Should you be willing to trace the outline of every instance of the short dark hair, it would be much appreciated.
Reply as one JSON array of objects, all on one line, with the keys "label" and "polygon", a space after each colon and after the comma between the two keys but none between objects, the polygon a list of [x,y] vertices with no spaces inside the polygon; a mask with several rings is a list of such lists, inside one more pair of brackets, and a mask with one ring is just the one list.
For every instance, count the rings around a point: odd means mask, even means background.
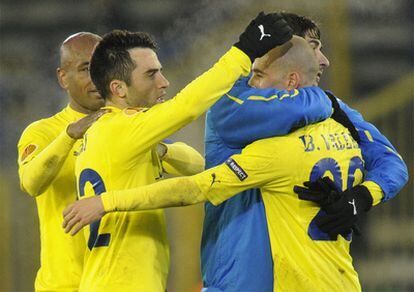
[{"label": "short dark hair", "polygon": [[288,24],[293,30],[293,34],[302,37],[303,39],[307,33],[310,37],[312,37],[318,39],[322,38],[321,37],[321,33],[317,23],[308,17],[299,15],[294,13],[282,12],[281,13],[282,15],[285,20]]},{"label": "short dark hair", "polygon": [[155,51],[157,48],[156,44],[152,37],[147,33],[143,32],[131,32],[124,30],[114,30],[102,36],[104,37],[98,44],[93,53],[90,64],[90,72],[91,78],[97,89],[103,98],[106,99],[110,96],[110,90],[109,85],[112,80],[116,79],[124,81],[128,85],[130,85],[131,79],[131,72],[135,69],[136,65],[132,59],[128,51],[129,49],[138,48],[149,48]]}]

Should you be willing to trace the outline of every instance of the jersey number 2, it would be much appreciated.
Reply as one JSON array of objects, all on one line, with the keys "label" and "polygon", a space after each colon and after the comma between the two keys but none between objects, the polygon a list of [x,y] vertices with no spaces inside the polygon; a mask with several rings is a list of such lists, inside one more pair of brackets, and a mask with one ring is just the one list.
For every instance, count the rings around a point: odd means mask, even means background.
[{"label": "jersey number 2", "polygon": [[[337,187],[341,190],[343,189],[342,172],[340,167],[337,161],[332,158],[323,158],[316,163],[313,167],[310,176],[310,181],[312,182],[323,176],[327,171],[331,173],[333,180]],[[308,230],[308,235],[314,240],[321,240],[328,241],[332,240],[329,235],[321,231],[317,226],[315,222],[315,218],[322,216],[327,214],[322,210],[320,210],[310,223]],[[346,189],[351,188],[355,180],[355,175],[357,168],[362,172],[364,171],[363,162],[360,157],[356,156],[350,159],[349,164]],[[346,237],[347,241],[351,239],[351,232]]]},{"label": "jersey number 2", "polygon": [[[104,183],[102,179],[99,174],[95,171],[91,169],[85,169],[80,173],[79,184],[79,194],[81,198],[86,194],[84,189],[87,182],[88,182],[92,185],[95,195],[99,195],[106,191]],[[101,221],[101,219],[90,224],[90,234],[88,242],[88,248],[91,250],[96,247],[108,246],[110,241],[110,233],[99,234],[99,228]]]}]

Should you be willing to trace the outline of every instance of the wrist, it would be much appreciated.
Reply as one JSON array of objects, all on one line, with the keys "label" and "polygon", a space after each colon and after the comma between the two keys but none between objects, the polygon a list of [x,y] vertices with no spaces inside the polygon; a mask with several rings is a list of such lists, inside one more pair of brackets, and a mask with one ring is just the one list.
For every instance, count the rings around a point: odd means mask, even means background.
[{"label": "wrist", "polygon": [[68,133],[67,130],[65,130],[58,136],[59,142],[60,140],[60,145],[65,145],[65,148],[71,149],[76,141],[77,139],[72,138]]},{"label": "wrist", "polygon": [[240,41],[236,43],[233,46],[237,48],[241,51],[248,56],[251,62],[252,64],[256,58],[256,55],[254,51],[249,49],[249,48]]},{"label": "wrist", "polygon": [[72,130],[72,123],[70,124],[66,127],[66,131],[65,131],[67,136],[72,139],[75,140],[79,139],[76,135]]},{"label": "wrist", "polygon": [[373,198],[368,188],[362,185],[359,185],[352,188],[353,197],[359,202],[359,206],[361,206],[362,211],[366,212],[369,211],[373,204]]},{"label": "wrist", "polygon": [[105,213],[114,211],[116,206],[115,207],[114,197],[113,193],[109,192],[103,192],[99,197],[101,200]]}]

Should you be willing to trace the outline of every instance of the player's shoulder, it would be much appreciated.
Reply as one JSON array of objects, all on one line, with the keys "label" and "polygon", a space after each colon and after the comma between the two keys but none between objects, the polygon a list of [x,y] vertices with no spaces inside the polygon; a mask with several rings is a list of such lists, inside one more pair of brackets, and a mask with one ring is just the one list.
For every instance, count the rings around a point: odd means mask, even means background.
[{"label": "player's shoulder", "polygon": [[61,111],[53,115],[33,122],[28,125],[23,131],[22,136],[28,136],[41,134],[43,136],[54,136],[59,134],[64,128],[68,123],[62,116]]},{"label": "player's shoulder", "polygon": [[257,140],[250,144],[245,147],[243,151],[245,153],[255,154],[258,155],[271,158],[272,157],[277,153],[278,145],[282,144],[280,140],[281,137],[273,137],[269,138]]}]

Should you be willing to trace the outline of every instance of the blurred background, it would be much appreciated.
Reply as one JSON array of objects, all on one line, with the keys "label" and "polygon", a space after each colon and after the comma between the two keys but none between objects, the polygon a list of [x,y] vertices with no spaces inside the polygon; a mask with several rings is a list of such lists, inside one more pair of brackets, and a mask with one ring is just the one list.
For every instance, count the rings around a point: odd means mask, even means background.
[{"label": "blurred background", "polygon": [[[35,201],[20,191],[17,175],[17,142],[24,128],[33,121],[53,115],[66,105],[68,99],[57,83],[55,72],[58,62],[58,47],[67,36],[78,31],[88,31],[103,34],[115,28],[147,31],[154,35],[160,47],[159,56],[171,85],[168,92],[171,97],[208,67],[235,42],[239,34],[251,19],[261,10],[269,11],[284,10],[310,16],[320,24],[325,53],[332,63],[322,78],[321,87],[331,90],[353,107],[361,112],[367,120],[375,124],[393,143],[408,165],[410,174],[414,173],[414,0],[311,0],[281,0],[275,1],[239,0],[228,1],[222,0],[132,0],[58,1],[0,0],[0,270],[0,291],[32,291],[35,274],[39,266],[39,232]],[[363,236],[354,238],[352,252],[364,291],[414,291],[414,183],[411,177],[409,183],[395,199],[372,209],[363,224]],[[203,213],[203,206],[198,206],[167,210],[172,259],[168,291],[196,291],[200,290],[199,251]],[[203,153],[204,118],[201,118],[175,135],[174,140],[185,141]]]}]

